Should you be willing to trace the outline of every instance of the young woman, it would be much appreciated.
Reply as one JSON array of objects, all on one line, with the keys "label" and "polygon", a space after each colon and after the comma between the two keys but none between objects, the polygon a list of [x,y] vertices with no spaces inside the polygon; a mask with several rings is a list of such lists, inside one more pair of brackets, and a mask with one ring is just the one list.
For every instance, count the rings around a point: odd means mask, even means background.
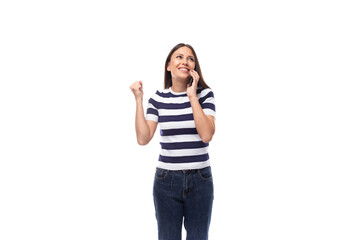
[{"label": "young woman", "polygon": [[211,216],[213,197],[213,180],[209,160],[208,147],[215,131],[215,112],[214,95],[212,91],[204,81],[196,54],[193,48],[189,45],[180,43],[170,51],[165,63],[164,90],[158,91],[149,99],[145,119],[143,107],[143,89],[141,81],[133,83],[130,87],[135,96],[136,102],[136,113],[135,124],[137,140],[140,145],[146,145],[151,140],[158,125],[160,126],[160,140],[161,148],[158,165],[155,173],[153,194],[158,228],[158,234],[159,240],[181,240],[182,226],[183,219],[187,235],[187,240],[207,240]]}]

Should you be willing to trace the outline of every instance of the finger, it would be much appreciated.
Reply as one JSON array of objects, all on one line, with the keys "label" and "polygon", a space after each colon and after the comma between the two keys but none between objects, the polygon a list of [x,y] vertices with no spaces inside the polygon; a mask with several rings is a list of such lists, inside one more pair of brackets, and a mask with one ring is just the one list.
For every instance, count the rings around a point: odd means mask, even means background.
[{"label": "finger", "polygon": [[197,79],[199,79],[199,75],[195,70],[194,73]]},{"label": "finger", "polygon": [[137,81],[133,83],[130,87],[131,88],[136,88],[139,84],[139,82]]},{"label": "finger", "polygon": [[197,83],[198,79],[198,77],[194,74],[193,73],[192,77],[195,84]]},{"label": "finger", "polygon": [[138,85],[138,83],[137,82],[133,83],[130,87],[131,89],[135,89]]},{"label": "finger", "polygon": [[135,84],[137,85],[131,87],[131,90],[135,92],[140,90],[141,86],[139,84]]},{"label": "finger", "polygon": [[198,73],[194,70],[192,70],[191,73],[194,79],[198,80],[199,78],[199,77]]},{"label": "finger", "polygon": [[132,89],[136,86],[137,82],[135,82],[130,85],[130,89]]}]

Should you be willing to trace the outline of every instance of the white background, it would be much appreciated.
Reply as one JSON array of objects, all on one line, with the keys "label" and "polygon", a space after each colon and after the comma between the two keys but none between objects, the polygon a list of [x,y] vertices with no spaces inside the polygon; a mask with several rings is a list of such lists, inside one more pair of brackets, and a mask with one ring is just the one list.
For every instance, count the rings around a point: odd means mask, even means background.
[{"label": "white background", "polygon": [[110,239],[157,239],[157,228],[152,196],[153,177],[160,149],[158,131],[152,142],[145,147],[137,146],[134,127],[135,100],[128,86],[139,79],[144,82],[144,103],[158,89],[162,89],[165,58],[172,47],[181,42],[191,44],[196,50],[205,79],[215,93],[217,113],[216,133],[210,145],[210,150],[215,188],[215,196],[210,236],[214,240],[232,239],[247,240],[360,239],[360,152],[359,75],[360,57],[360,10],[355,1],[225,1],[15,1],[0,2],[0,239],[75,240]]}]

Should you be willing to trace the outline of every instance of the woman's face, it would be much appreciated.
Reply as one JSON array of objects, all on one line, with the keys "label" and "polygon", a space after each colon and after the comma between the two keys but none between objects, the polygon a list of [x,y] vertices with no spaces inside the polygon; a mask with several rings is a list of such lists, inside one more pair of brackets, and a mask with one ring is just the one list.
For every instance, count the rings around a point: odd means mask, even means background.
[{"label": "woman's face", "polygon": [[187,47],[182,47],[178,49],[172,54],[169,64],[168,62],[167,70],[171,72],[172,78],[174,80],[186,80],[189,78],[190,74],[190,70],[194,70],[195,66],[195,58],[191,49]]}]

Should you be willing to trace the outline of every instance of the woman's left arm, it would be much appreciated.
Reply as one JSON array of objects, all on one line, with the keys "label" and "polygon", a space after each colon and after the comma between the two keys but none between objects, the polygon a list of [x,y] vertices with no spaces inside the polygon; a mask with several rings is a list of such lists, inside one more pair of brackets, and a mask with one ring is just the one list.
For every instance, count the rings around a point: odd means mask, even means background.
[{"label": "woman's left arm", "polygon": [[197,96],[197,87],[199,79],[199,76],[197,72],[191,69],[190,74],[193,79],[193,84],[190,86],[188,83],[187,90],[187,95],[188,95],[193,112],[193,115],[197,131],[203,142],[206,143],[210,142],[215,132],[215,119],[213,116],[205,114],[199,102],[199,100]]},{"label": "woman's left arm", "polygon": [[195,124],[197,131],[201,138],[204,143],[206,143],[210,142],[215,132],[215,120],[213,116],[209,115],[205,115],[205,114],[202,108],[196,95],[195,96],[189,97],[191,106],[192,107]]}]

